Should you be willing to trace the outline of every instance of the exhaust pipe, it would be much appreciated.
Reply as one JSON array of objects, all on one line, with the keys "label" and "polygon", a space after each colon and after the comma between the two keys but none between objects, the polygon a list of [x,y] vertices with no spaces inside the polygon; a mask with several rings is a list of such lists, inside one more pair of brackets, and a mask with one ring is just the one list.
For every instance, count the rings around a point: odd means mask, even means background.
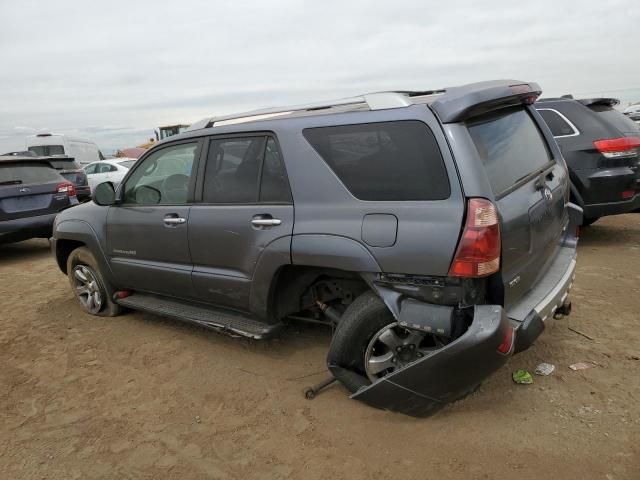
[{"label": "exhaust pipe", "polygon": [[566,316],[570,315],[572,308],[572,303],[568,299],[564,301],[563,305],[558,308],[554,314],[554,318],[557,319],[561,318],[562,316]]}]

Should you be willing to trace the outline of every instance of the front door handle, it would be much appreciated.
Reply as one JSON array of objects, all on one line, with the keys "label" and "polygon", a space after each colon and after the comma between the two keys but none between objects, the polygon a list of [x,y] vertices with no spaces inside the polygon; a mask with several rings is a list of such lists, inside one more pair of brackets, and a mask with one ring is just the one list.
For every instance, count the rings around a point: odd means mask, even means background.
[{"label": "front door handle", "polygon": [[258,227],[263,227],[276,226],[281,225],[282,221],[280,219],[272,218],[266,218],[262,217],[264,218],[253,218],[251,221],[252,225]]},{"label": "front door handle", "polygon": [[163,221],[167,225],[178,225],[186,223],[186,219],[181,217],[165,217]]}]

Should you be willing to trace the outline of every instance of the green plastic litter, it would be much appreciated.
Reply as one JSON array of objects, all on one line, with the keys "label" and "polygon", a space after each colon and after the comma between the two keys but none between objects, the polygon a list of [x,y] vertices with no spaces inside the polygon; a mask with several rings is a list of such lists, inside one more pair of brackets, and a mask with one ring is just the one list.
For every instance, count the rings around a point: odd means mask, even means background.
[{"label": "green plastic litter", "polygon": [[527,371],[523,369],[520,369],[513,372],[512,377],[513,381],[518,384],[533,384],[533,378],[531,374]]}]

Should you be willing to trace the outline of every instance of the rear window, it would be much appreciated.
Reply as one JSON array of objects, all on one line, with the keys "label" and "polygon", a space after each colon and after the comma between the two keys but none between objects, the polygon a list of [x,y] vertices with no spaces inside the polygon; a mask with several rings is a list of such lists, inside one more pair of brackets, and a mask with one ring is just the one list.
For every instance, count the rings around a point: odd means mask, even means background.
[{"label": "rear window", "polygon": [[0,186],[24,184],[46,183],[58,181],[63,181],[60,176],[53,168],[41,163],[33,163],[29,164],[23,163],[2,163],[0,166]]},{"label": "rear window", "polygon": [[592,105],[588,107],[600,117],[622,133],[639,132],[640,128],[634,121],[622,113],[610,107],[602,105]]},{"label": "rear window", "polygon": [[468,129],[479,155],[483,162],[494,194],[499,195],[514,185],[520,180],[541,169],[549,163],[551,159],[548,147],[535,122],[526,110],[519,108],[503,110],[467,124]]},{"label": "rear window", "polygon": [[63,145],[40,145],[38,146],[32,146],[28,147],[28,150],[34,153],[39,156],[64,155],[65,153]]},{"label": "rear window", "polygon": [[397,121],[304,129],[303,135],[356,198],[369,201],[402,201],[441,200],[450,197],[450,185],[442,156],[433,133],[424,123],[417,121]]},{"label": "rear window", "polygon": [[538,111],[551,131],[554,137],[559,137],[577,135],[578,133],[571,124],[566,121],[557,111],[549,109],[539,109]]},{"label": "rear window", "polygon": [[56,169],[61,170],[77,170],[81,168],[79,164],[73,160],[57,160],[49,159],[49,163]]}]

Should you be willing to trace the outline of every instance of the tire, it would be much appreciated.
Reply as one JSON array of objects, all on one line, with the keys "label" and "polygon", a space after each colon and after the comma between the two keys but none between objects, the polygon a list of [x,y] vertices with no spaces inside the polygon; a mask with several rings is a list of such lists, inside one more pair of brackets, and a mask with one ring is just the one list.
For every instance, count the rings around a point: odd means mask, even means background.
[{"label": "tire", "polygon": [[342,384],[353,393],[371,383],[366,374],[364,366],[365,352],[370,341],[375,334],[387,325],[394,323],[395,319],[385,304],[375,292],[369,291],[359,296],[351,303],[342,316],[330,345],[327,361],[330,369]]},{"label": "tire", "polygon": [[[84,247],[79,247],[71,252],[67,260],[67,266],[68,278],[73,292],[76,298],[85,312],[96,316],[113,317],[122,313],[122,307],[113,302],[109,293],[114,290],[106,280],[100,271],[98,264],[94,256],[88,248]],[[85,291],[81,292],[80,287],[84,287]],[[89,296],[93,298],[93,301],[88,301]],[[83,281],[84,277],[88,281]],[[99,302],[95,301],[99,298]]]},{"label": "tire", "polygon": [[590,217],[585,217],[582,222],[582,226],[585,227],[589,226],[597,221],[601,217],[596,217],[588,218]]}]

